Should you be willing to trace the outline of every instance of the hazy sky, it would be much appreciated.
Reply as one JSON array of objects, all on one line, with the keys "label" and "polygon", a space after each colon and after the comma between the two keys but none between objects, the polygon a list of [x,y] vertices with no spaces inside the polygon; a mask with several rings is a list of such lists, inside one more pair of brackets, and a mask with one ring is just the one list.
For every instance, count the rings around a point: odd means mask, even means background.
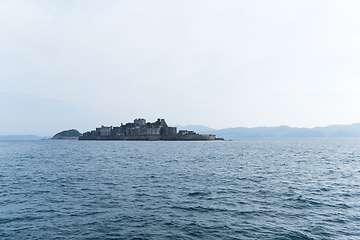
[{"label": "hazy sky", "polygon": [[100,1],[84,0],[71,1],[27,0],[0,0],[0,135],[21,134],[52,135],[62,130],[75,128],[83,132],[101,125],[119,125],[139,117],[152,121],[164,117],[170,125],[199,124],[214,128],[269,126],[287,125],[297,127],[309,127],[356,123],[360,121],[360,1],[322,0],[302,1],[213,1],[209,0],[199,1],[136,1],[104,0]]}]

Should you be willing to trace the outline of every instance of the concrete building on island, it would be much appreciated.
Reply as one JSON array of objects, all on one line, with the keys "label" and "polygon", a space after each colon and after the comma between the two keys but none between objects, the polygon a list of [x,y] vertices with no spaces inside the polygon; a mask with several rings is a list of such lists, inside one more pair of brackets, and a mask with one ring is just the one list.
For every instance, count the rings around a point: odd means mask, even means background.
[{"label": "concrete building on island", "polygon": [[121,126],[102,126],[91,131],[86,132],[79,136],[79,140],[164,140],[175,141],[179,140],[186,141],[213,140],[223,140],[222,138],[218,138],[214,135],[208,134],[198,134],[193,131],[184,130],[180,130],[178,134],[176,127],[169,127],[164,119],[158,118],[154,123],[148,122],[142,118],[138,118],[131,123],[121,124]]}]

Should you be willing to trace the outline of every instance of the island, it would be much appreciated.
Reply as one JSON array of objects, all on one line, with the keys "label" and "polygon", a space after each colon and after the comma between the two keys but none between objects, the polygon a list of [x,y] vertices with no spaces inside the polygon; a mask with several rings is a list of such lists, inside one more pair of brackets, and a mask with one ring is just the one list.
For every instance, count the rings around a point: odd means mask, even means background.
[{"label": "island", "polygon": [[78,139],[78,138],[81,134],[80,132],[74,129],[69,129],[71,130],[66,130],[58,133],[54,135],[51,139],[53,140],[64,139]]},{"label": "island", "polygon": [[158,118],[154,123],[148,122],[142,118],[138,118],[132,122],[124,124],[121,124],[121,126],[102,126],[94,130],[90,131],[84,133],[77,138],[80,140],[148,140],[152,141],[156,140],[179,141],[194,141],[217,140],[225,140],[222,138],[216,138],[216,136],[211,134],[199,134],[193,131],[181,130],[178,133],[176,127],[169,127],[164,119]]}]

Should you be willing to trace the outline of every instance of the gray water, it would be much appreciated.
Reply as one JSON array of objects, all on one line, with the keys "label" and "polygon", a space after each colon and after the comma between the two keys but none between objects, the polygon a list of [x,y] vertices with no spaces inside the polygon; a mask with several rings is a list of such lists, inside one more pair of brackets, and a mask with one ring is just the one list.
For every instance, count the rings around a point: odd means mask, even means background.
[{"label": "gray water", "polygon": [[0,141],[0,239],[360,239],[360,139],[349,139],[314,139],[250,140],[203,142],[183,142],[65,141]]}]

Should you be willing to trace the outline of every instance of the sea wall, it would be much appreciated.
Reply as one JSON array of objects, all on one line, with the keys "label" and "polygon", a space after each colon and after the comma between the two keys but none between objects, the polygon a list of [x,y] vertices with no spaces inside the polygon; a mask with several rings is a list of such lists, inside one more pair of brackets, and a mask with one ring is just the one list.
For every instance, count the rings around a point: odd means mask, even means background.
[{"label": "sea wall", "polygon": [[136,136],[132,135],[128,135],[106,136],[81,136],[80,135],[79,140],[132,140],[136,141],[140,140],[151,141],[161,140],[168,141],[196,141],[217,140],[224,140],[222,139],[217,139],[215,135],[201,135],[197,134],[191,135],[181,135],[177,134],[175,135],[138,135]]}]

